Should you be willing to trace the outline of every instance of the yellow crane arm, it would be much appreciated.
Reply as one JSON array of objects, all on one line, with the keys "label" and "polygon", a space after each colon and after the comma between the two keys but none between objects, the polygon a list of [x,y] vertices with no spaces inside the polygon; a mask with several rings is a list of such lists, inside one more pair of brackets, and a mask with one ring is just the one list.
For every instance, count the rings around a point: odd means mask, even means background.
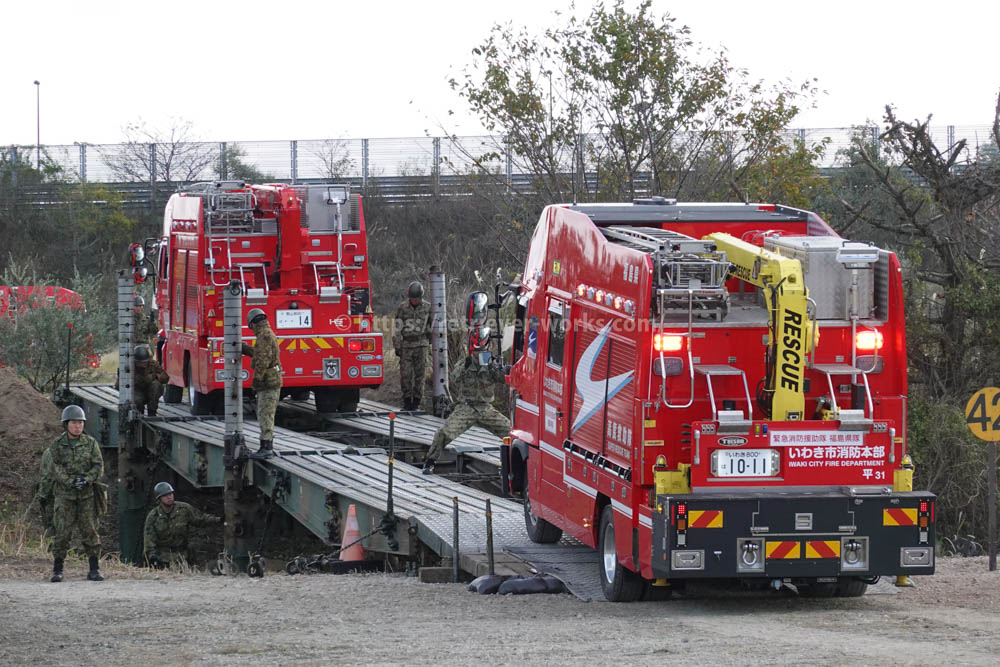
[{"label": "yellow crane arm", "polygon": [[772,419],[787,421],[804,419],[804,373],[807,357],[812,351],[814,338],[813,324],[808,316],[807,307],[808,292],[799,261],[764,249],[725,233],[712,233],[702,239],[712,241],[718,249],[725,251],[734,276],[762,290],[769,315],[769,342],[767,372],[764,382],[764,392],[770,396],[770,415]]}]

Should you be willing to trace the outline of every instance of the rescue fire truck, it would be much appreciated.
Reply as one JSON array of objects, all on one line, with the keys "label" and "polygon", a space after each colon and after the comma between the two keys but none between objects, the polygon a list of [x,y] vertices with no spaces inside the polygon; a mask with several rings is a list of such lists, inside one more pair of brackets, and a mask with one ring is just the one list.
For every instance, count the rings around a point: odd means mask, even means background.
[{"label": "rescue fire truck", "polygon": [[[303,400],[312,391],[319,412],[355,411],[361,388],[379,386],[383,376],[382,335],[374,332],[364,214],[361,199],[345,185],[247,185],[239,181],[198,184],[171,196],[166,206],[158,256],[158,279],[155,292],[162,335],[162,362],[170,378],[164,401],[178,404],[186,390],[193,415],[221,411],[224,378],[222,290],[236,280],[242,291],[244,314],[251,308],[263,309],[280,343],[284,393]],[[244,359],[244,384],[248,389],[252,379],[249,358]],[[244,321],[243,340],[252,345],[255,337]]]},{"label": "rescue fire truck", "polygon": [[552,205],[545,209],[535,229],[517,296],[514,357],[508,380],[513,396],[511,439],[504,451],[502,474],[510,492],[523,498],[526,530],[534,542],[554,542],[567,534],[598,550],[603,591],[611,601],[632,601],[693,579],[734,579],[778,588],[789,582],[805,595],[858,596],[880,576],[895,575],[898,586],[934,571],[934,494],[912,491],[912,463],[906,452],[907,370],[900,263],[892,252],[841,238],[817,214],[778,205],[687,204],[657,197],[628,204]]}]

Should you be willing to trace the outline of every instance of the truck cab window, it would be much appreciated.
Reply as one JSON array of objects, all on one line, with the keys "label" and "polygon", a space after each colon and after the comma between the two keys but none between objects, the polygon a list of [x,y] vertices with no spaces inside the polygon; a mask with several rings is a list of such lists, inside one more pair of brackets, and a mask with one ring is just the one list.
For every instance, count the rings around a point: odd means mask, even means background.
[{"label": "truck cab window", "polygon": [[563,362],[563,357],[565,337],[565,325],[562,314],[563,313],[550,310],[549,315],[549,333],[546,359],[547,363],[557,367],[561,367]]}]

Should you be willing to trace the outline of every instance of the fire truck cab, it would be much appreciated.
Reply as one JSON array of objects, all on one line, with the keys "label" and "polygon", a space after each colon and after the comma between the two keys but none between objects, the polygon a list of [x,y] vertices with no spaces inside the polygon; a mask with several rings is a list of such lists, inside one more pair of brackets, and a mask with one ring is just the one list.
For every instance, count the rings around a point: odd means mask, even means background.
[{"label": "fire truck cab", "polygon": [[[382,335],[374,332],[364,214],[360,195],[351,194],[348,185],[250,185],[240,182],[224,181],[196,185],[172,196],[166,205],[159,251],[156,296],[163,335],[162,362],[171,379],[165,391],[165,402],[180,402],[186,389],[193,414],[207,414],[221,410],[224,379],[222,290],[236,280],[242,289],[244,314],[251,308],[263,309],[280,343],[284,394],[303,399],[313,392],[318,411],[355,411],[361,388],[378,386],[383,381]],[[249,359],[244,360],[244,384],[248,389],[252,380]],[[253,345],[254,335],[243,321],[243,342]]]},{"label": "fire truck cab", "polygon": [[629,204],[552,205],[544,210],[534,233],[518,291],[513,363],[508,379],[513,395],[511,442],[504,451],[503,474],[511,494],[524,498],[526,530],[535,542],[555,542],[565,533],[599,550],[601,583],[608,599],[629,601],[693,578],[743,579],[776,586],[789,582],[811,596],[860,595],[878,576],[928,574],[934,571],[934,495],[912,491],[912,469],[906,442],[906,352],[900,264],[892,252],[842,239],[816,214],[771,204],[688,204],[654,197]]}]

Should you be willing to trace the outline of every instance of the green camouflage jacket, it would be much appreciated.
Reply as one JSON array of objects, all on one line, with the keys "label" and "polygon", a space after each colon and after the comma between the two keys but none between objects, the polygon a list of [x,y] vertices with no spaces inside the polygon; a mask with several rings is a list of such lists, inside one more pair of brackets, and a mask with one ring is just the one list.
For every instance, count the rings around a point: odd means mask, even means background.
[{"label": "green camouflage jacket", "polygon": [[243,355],[251,356],[253,373],[252,388],[256,390],[278,389],[282,388],[282,376],[280,362],[280,351],[277,338],[266,321],[258,324],[254,327],[256,341],[253,348],[245,343],[241,346]]},{"label": "green camouflage jacket", "polygon": [[160,503],[147,514],[144,531],[144,554],[147,558],[153,555],[164,557],[170,552],[183,552],[187,550],[189,537],[191,528],[196,526],[215,525],[222,523],[222,518],[204,513],[187,503],[175,501],[170,512],[165,512]]},{"label": "green camouflage jacket", "polygon": [[153,315],[149,315],[143,314],[136,322],[134,327],[135,345],[144,344],[148,345],[151,351],[155,353],[159,330],[159,324]]},{"label": "green camouflage jacket", "polygon": [[150,359],[145,369],[136,367],[135,386],[138,389],[147,389],[154,380],[164,384],[168,383],[169,376],[158,362],[154,359]]},{"label": "green camouflage jacket", "polygon": [[452,372],[450,379],[450,391],[456,402],[472,404],[489,404],[493,402],[496,383],[504,382],[504,374],[502,368],[495,364],[484,366],[479,365],[471,356],[467,356],[464,361],[459,363]]},{"label": "green camouflage jacket", "polygon": [[[98,442],[92,437],[85,433],[75,440],[69,438],[69,433],[65,432],[50,445],[52,464],[50,476],[54,495],[58,497],[77,499],[92,498],[94,484],[103,476],[103,460]],[[82,490],[73,489],[72,480],[81,475],[89,482]]]},{"label": "green camouflage jacket", "polygon": [[408,300],[404,300],[397,308],[394,319],[392,340],[393,348],[397,350],[402,349],[429,346],[431,334],[431,319],[430,304],[424,301],[413,307]]}]

